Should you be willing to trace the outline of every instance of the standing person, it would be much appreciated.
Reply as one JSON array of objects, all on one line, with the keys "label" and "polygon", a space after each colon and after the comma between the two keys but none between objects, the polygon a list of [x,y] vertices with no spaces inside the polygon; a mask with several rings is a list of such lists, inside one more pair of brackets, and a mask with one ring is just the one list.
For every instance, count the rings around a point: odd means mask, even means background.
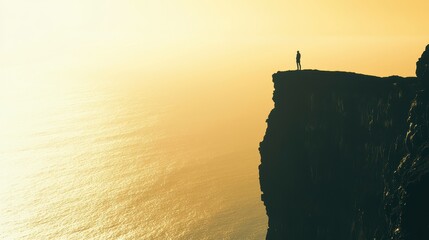
[{"label": "standing person", "polygon": [[301,59],[301,55],[299,51],[297,51],[296,58],[297,70],[301,70],[301,65],[300,61]]}]

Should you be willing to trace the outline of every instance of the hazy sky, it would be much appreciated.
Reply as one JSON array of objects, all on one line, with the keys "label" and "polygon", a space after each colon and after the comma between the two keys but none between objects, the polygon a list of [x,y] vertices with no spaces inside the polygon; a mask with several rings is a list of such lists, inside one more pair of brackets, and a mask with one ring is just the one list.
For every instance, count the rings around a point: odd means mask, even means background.
[{"label": "hazy sky", "polygon": [[248,70],[247,74],[267,76],[276,71],[295,68],[294,58],[296,50],[301,50],[303,68],[353,71],[377,75],[414,75],[415,62],[429,41],[429,30],[427,26],[429,1],[358,0],[342,1],[327,0],[323,1],[251,1],[155,0],[91,0],[62,1],[56,0],[0,0],[0,69],[2,78],[24,78],[30,72],[44,76],[49,73],[83,75],[100,74],[113,75],[118,74],[159,76],[171,72],[186,74],[190,71],[221,72],[241,76]]},{"label": "hazy sky", "polygon": [[[415,63],[429,41],[429,0],[351,0],[347,1],[319,0],[309,1],[291,0],[265,1],[237,0],[0,0],[0,119],[0,152],[12,157],[0,162],[5,184],[0,184],[0,199],[4,195],[3,209],[10,209],[22,203],[28,203],[32,211],[24,211],[19,207],[7,212],[13,218],[4,220],[12,224],[4,226],[21,235],[35,229],[27,228],[24,233],[16,232],[16,226],[50,226],[45,215],[62,218],[69,209],[79,213],[92,225],[94,220],[87,207],[98,211],[99,206],[88,202],[82,207],[73,203],[79,197],[107,205],[103,198],[94,199],[108,192],[109,198],[122,199],[128,191],[119,191],[125,186],[122,180],[104,184],[112,176],[126,176],[125,172],[110,163],[117,157],[127,156],[137,164],[147,164],[140,156],[141,150],[151,158],[160,150],[159,169],[165,164],[174,184],[154,178],[142,183],[154,183],[161,198],[153,208],[150,202],[126,200],[139,205],[146,220],[153,217],[144,209],[147,205],[160,220],[152,222],[170,233],[170,221],[178,227],[175,217],[180,209],[159,214],[153,209],[162,209],[164,198],[183,208],[183,214],[199,222],[203,230],[207,222],[193,213],[201,212],[204,218],[214,208],[213,222],[219,221],[222,227],[232,221],[231,229],[244,224],[234,235],[259,225],[265,235],[266,220],[257,177],[259,161],[258,145],[266,128],[266,118],[273,106],[272,97],[273,87],[271,75],[278,71],[295,69],[295,53],[300,49],[302,69],[340,70],[383,76],[393,75],[414,76]],[[99,170],[105,160],[111,170],[101,170],[94,175],[95,191],[85,183],[90,177],[80,176],[81,169]],[[29,219],[32,215],[44,218],[28,225],[15,225],[15,219]],[[64,190],[59,186],[72,190],[57,195],[66,197],[63,203],[45,192]],[[153,131],[154,145],[140,145],[151,141],[152,132],[139,131],[152,124],[157,127]],[[61,231],[75,230],[57,220],[53,230]],[[46,212],[40,196],[49,196]],[[157,175],[156,168],[148,167],[149,177]],[[62,169],[72,172],[70,182],[56,179],[69,179]],[[128,215],[115,217],[112,221],[128,219]],[[130,177],[133,185],[142,178]],[[195,184],[173,188],[183,182]],[[12,198],[28,192],[30,197]],[[52,178],[45,178],[43,173],[49,171]],[[33,183],[39,179],[47,185]],[[65,218],[75,221],[74,214]],[[48,207],[60,203],[60,208]],[[128,229],[129,224],[117,228]],[[116,135],[125,137],[116,141]],[[119,203],[115,209],[124,209]],[[174,158],[183,159],[176,164]],[[218,192],[232,193],[211,195]],[[200,202],[210,198],[211,202]],[[88,229],[86,224],[81,233]]]}]

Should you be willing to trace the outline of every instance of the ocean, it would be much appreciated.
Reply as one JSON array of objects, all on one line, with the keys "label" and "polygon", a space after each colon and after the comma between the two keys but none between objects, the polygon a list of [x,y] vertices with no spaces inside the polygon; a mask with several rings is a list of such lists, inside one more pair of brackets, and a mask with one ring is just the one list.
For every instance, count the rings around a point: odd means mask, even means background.
[{"label": "ocean", "polygon": [[[254,96],[256,89],[241,88],[239,84],[227,89],[214,84],[191,83],[179,88],[162,83],[154,84],[141,84],[134,82],[118,81],[113,84],[98,81],[69,79],[27,82],[22,80],[1,88],[0,105],[0,212],[0,239],[224,239],[264,239],[267,226],[267,218],[260,197],[258,170],[259,161],[258,144],[262,140],[266,125],[264,121],[271,107],[270,92]],[[268,80],[266,86],[271,87]]]}]

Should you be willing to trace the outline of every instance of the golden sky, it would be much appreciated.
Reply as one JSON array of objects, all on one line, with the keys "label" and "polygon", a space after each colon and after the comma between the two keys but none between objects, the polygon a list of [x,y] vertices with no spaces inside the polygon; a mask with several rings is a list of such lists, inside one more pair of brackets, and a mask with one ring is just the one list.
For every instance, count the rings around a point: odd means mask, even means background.
[{"label": "golden sky", "polygon": [[54,0],[0,0],[0,73],[3,78],[25,78],[29,72],[43,76],[48,73],[80,75],[117,74],[158,76],[172,72],[186,74],[190,71],[231,74],[241,76],[259,74],[268,78],[272,72],[295,68],[294,58],[296,50],[301,50],[303,68],[352,71],[383,76],[395,74],[409,76],[414,75],[415,62],[429,41],[429,30],[427,26],[429,2],[422,0],[416,1],[368,0],[336,1],[332,0],[318,1],[268,1],[220,0],[216,1],[176,0],[91,0],[62,1]]},{"label": "golden sky", "polygon": [[[46,208],[30,207],[37,216],[63,216],[71,199],[102,193],[116,191],[124,186],[121,181],[112,181],[113,185],[106,185],[106,180],[118,173],[125,175],[118,169],[96,172],[107,176],[94,178],[95,191],[86,187],[86,177],[82,178],[87,192],[80,193],[80,182],[74,179],[80,172],[73,173],[69,185],[67,175],[60,175],[73,164],[93,169],[105,160],[114,161],[111,149],[134,160],[140,158],[140,146],[152,135],[131,137],[114,143],[93,145],[106,129],[106,140],[116,135],[125,136],[157,121],[160,126],[154,131],[162,139],[166,136],[166,143],[148,147],[149,151],[161,149],[166,153],[159,165],[178,157],[190,162],[199,161],[192,168],[179,164],[181,169],[198,169],[198,174],[186,174],[191,183],[204,186],[204,190],[192,192],[189,196],[204,196],[186,200],[185,213],[189,217],[189,207],[204,214],[210,213],[209,205],[215,213],[225,210],[212,203],[200,205],[200,200],[213,196],[206,193],[230,191],[229,201],[241,204],[231,214],[248,211],[240,201],[251,199],[258,209],[252,208],[249,222],[254,214],[260,216],[261,224],[266,224],[265,213],[260,197],[257,172],[259,162],[258,145],[266,128],[265,119],[273,105],[271,98],[273,90],[271,75],[278,71],[295,69],[295,53],[300,49],[302,69],[312,69],[349,71],[382,76],[396,75],[414,76],[415,63],[429,41],[428,12],[429,0],[351,0],[347,1],[321,0],[306,1],[294,0],[210,0],[0,0],[0,110],[0,136],[0,152],[9,157],[0,163],[5,172],[3,179],[7,184],[0,184],[0,198],[6,196],[7,201],[0,201],[0,208],[11,209],[16,206],[15,211],[7,211],[12,219],[4,218],[10,225],[0,225],[16,233],[15,218],[30,215],[20,207],[22,203],[40,203],[38,195],[49,196]],[[64,195],[67,203],[54,209],[52,203],[62,203],[44,192],[64,190],[59,185],[78,195]],[[84,207],[75,205],[77,215],[67,216],[68,220],[92,217],[85,206],[98,211],[98,206],[86,203]],[[39,180],[45,183],[33,189],[35,176],[43,178],[38,172],[50,171],[51,178]],[[10,191],[21,193],[26,191],[36,193],[28,197],[11,198]],[[196,177],[208,173],[207,180],[214,182],[206,188]],[[188,159],[187,150],[179,153],[182,145],[187,147],[195,154]],[[61,221],[53,230],[66,231]],[[138,146],[135,151],[127,150],[127,144]],[[177,191],[178,196],[189,189],[185,186]],[[51,230],[52,226],[43,218],[41,222]],[[213,161],[209,168],[200,163],[205,161]],[[227,224],[222,211],[220,223]],[[54,164],[58,164],[60,171],[52,171]],[[155,213],[165,219],[172,215]],[[221,161],[230,164],[227,172]],[[133,116],[133,121],[121,117]],[[216,196],[212,201],[224,200]],[[178,207],[169,214],[177,214]]]}]

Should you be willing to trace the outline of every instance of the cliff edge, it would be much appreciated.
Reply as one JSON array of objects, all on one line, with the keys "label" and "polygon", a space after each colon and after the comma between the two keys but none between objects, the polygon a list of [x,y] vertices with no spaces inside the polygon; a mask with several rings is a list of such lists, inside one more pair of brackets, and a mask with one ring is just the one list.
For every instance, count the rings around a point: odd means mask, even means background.
[{"label": "cliff edge", "polygon": [[417,64],[419,71],[418,78],[404,78],[396,76],[383,78],[353,73],[310,70],[278,72],[273,75],[274,89],[273,99],[275,106],[267,120],[268,126],[263,140],[260,145],[261,163],[259,168],[262,197],[269,219],[267,239],[319,240],[378,239],[429,239],[429,163],[429,110],[428,106],[429,94],[424,82],[428,81],[427,64],[423,58],[424,54]]}]

